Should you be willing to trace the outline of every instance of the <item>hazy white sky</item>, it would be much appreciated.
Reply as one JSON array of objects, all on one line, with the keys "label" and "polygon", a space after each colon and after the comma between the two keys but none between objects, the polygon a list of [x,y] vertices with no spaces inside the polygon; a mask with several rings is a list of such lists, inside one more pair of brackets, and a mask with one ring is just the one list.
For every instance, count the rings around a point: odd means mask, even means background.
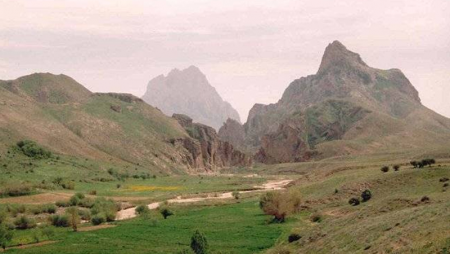
[{"label": "hazy white sky", "polygon": [[221,95],[234,106],[245,120],[249,110],[254,103],[272,103],[277,101],[291,80],[317,72],[324,48],[334,40],[339,40],[351,50],[359,53],[370,66],[381,68],[400,68],[418,90],[424,104],[442,114],[450,117],[450,0],[347,0],[343,1],[315,0],[123,0],[96,1],[92,0],[0,0],[0,79],[12,79],[35,72],[63,73],[72,77],[93,91],[129,92],[142,97],[150,79],[160,74],[165,74],[174,68],[185,68],[192,64],[198,66]]}]

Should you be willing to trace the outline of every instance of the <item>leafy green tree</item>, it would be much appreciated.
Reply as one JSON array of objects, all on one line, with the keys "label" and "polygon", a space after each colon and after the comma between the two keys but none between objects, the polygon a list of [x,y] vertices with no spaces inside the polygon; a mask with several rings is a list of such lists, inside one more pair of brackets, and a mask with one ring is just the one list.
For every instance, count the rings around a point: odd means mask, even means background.
[{"label": "leafy green tree", "polygon": [[164,219],[166,219],[170,216],[174,215],[174,213],[166,207],[165,207],[161,209],[160,212]]},{"label": "leafy green tree", "polygon": [[0,245],[4,251],[6,250],[6,246],[10,243],[13,237],[13,232],[9,230],[8,230],[6,226],[2,224],[0,224]]},{"label": "leafy green tree", "polygon": [[78,230],[78,225],[80,222],[80,218],[78,208],[74,207],[69,207],[66,212],[69,216],[70,224],[71,225],[74,232],[77,232]]},{"label": "leafy green tree", "polygon": [[191,248],[194,252],[196,254],[208,254],[209,252],[209,248],[206,237],[200,232],[197,229],[191,238]]}]

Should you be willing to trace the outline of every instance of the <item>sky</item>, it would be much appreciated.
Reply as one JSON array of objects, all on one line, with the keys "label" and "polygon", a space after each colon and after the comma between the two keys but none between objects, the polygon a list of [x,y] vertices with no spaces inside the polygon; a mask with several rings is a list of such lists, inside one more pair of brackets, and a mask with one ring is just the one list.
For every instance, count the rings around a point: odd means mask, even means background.
[{"label": "sky", "polygon": [[316,73],[325,47],[334,40],[339,40],[350,50],[359,53],[368,65],[382,69],[398,68],[402,70],[419,92],[424,105],[450,118],[450,0],[347,0],[343,1],[315,0],[113,0],[104,1],[84,0],[0,0],[0,79],[6,80],[37,72],[63,73],[70,76],[94,92],[127,92],[140,97],[145,93],[148,81],[156,76],[167,73],[174,68],[183,69],[191,65],[199,67],[222,97],[236,108],[244,122],[251,107],[256,103],[276,103],[290,82],[300,77]]}]

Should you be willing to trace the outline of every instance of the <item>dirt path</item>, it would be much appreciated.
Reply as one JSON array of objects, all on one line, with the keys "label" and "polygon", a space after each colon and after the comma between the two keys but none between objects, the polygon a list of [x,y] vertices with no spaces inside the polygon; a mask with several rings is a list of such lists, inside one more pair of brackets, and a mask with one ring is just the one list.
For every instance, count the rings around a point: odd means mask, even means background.
[{"label": "dirt path", "polygon": [[[167,200],[168,203],[192,203],[204,201],[209,200],[213,200],[226,199],[233,198],[232,192],[226,192],[220,194],[214,193],[210,193],[205,197],[200,197],[188,198],[184,199],[180,196],[176,197],[177,198]],[[255,190],[243,191],[238,192],[241,193],[248,193],[263,192],[273,190],[280,190],[285,189],[286,185],[293,181],[291,180],[273,180],[259,186],[255,186]],[[122,210],[117,213],[116,220],[123,220],[130,219],[136,217],[136,207],[132,207],[127,209]],[[162,202],[156,202],[148,205],[148,208],[151,210],[158,208]]]}]

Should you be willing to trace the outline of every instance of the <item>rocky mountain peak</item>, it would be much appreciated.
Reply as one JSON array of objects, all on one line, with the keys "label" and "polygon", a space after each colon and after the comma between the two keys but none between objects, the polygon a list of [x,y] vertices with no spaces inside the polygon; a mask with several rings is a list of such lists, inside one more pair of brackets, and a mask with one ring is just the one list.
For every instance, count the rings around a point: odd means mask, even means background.
[{"label": "rocky mountain peak", "polygon": [[362,66],[367,67],[367,65],[361,58],[359,54],[350,51],[340,42],[336,40],[328,45],[325,50],[318,72],[318,74],[324,73],[331,69],[331,67],[337,66],[344,67],[358,67]]},{"label": "rocky mountain peak", "polygon": [[205,76],[198,67],[192,65],[187,68],[182,70],[174,69],[166,76],[160,75],[153,79],[149,82],[146,94],[142,98],[148,103],[161,109],[163,113],[169,116],[176,114],[183,114],[189,116],[196,122],[208,125],[218,130],[223,123],[229,118],[240,121],[239,113],[227,102],[223,100],[214,87],[210,84]]}]

